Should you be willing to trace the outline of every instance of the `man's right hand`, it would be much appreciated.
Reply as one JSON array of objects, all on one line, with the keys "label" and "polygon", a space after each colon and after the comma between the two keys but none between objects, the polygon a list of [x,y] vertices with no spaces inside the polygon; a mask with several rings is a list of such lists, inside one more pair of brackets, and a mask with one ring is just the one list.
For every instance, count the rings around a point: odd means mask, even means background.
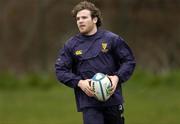
[{"label": "man's right hand", "polygon": [[82,92],[83,90],[85,94],[86,93],[89,97],[93,97],[94,95],[94,93],[92,88],[89,84],[89,82],[92,80],[89,79],[85,79],[87,80],[80,80],[78,83],[78,88],[79,86],[82,90]]}]

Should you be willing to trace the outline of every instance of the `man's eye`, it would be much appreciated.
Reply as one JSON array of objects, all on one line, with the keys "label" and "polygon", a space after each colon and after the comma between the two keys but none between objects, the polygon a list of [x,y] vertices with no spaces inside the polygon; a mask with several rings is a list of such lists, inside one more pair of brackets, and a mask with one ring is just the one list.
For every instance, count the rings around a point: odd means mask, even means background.
[{"label": "man's eye", "polygon": [[88,17],[83,17],[81,18],[86,19]]}]

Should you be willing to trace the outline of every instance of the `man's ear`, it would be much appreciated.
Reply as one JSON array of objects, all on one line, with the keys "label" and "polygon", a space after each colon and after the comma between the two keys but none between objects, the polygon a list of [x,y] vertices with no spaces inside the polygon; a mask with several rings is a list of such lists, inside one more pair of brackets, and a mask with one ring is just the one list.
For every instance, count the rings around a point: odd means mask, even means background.
[{"label": "man's ear", "polygon": [[94,17],[93,20],[94,23],[97,23],[98,19],[97,17]]}]

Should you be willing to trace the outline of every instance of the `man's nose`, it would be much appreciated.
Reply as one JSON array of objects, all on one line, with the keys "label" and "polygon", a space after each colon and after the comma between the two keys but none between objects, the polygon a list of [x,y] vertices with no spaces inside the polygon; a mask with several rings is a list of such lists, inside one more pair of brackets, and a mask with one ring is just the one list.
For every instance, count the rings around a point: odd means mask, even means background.
[{"label": "man's nose", "polygon": [[82,23],[83,21],[83,19],[81,17],[78,21],[80,22],[78,23]]}]

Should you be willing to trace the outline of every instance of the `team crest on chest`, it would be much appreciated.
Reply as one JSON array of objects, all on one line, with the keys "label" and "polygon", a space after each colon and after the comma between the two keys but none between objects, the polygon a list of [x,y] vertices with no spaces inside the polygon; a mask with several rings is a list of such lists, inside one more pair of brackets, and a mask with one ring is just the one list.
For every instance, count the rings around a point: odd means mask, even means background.
[{"label": "team crest on chest", "polygon": [[104,52],[108,52],[107,43],[108,42],[103,41],[101,45],[101,51]]}]

